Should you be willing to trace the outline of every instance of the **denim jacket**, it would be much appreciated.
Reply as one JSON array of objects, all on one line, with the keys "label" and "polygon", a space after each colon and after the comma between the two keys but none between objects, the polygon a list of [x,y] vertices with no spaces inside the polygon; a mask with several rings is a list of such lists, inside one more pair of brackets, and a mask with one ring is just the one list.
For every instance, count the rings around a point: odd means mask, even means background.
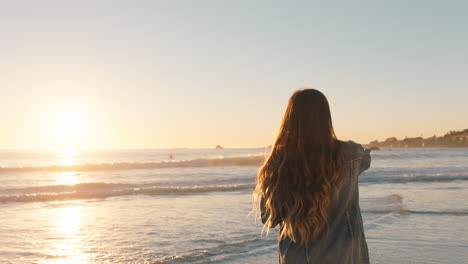
[{"label": "denim jacket", "polygon": [[[279,264],[300,263],[364,264],[369,263],[369,258],[367,244],[365,239],[362,219],[359,205],[358,176],[370,167],[370,150],[364,149],[361,145],[352,141],[342,142],[344,147],[345,167],[343,171],[342,179],[337,187],[337,196],[331,200],[328,213],[329,223],[317,237],[317,238],[309,242],[306,246],[302,246],[293,242],[288,238],[279,241]],[[264,221],[266,217],[262,211],[262,220]],[[278,223],[281,229],[281,220]],[[262,202],[261,208],[265,207]]]}]

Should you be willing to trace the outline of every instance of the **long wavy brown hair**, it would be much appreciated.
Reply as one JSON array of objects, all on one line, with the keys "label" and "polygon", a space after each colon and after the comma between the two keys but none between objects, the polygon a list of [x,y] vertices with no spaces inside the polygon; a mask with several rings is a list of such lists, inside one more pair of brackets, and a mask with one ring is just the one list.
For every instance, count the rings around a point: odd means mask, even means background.
[{"label": "long wavy brown hair", "polygon": [[258,173],[257,185],[253,193],[254,201],[254,207],[258,208],[258,204],[262,204],[261,214],[267,228],[274,227],[277,223],[281,224],[279,239],[289,238],[296,243],[305,244],[315,238],[326,226],[328,222],[328,209],[344,163],[342,147],[334,132],[328,101],[322,93],[315,89],[303,89],[295,92],[290,98],[275,142],[271,152]]}]

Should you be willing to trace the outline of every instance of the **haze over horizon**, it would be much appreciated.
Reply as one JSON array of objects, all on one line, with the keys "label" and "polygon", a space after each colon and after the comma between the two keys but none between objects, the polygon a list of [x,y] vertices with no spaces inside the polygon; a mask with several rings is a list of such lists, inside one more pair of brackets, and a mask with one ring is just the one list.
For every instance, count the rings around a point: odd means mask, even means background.
[{"label": "haze over horizon", "polygon": [[0,96],[0,149],[131,148],[212,147],[219,145],[226,147],[256,147],[272,145],[289,96],[297,89],[309,87],[321,90],[329,98],[336,134],[341,139],[350,139],[362,143],[394,137],[440,136],[452,130],[468,129],[468,78],[468,30],[468,4],[460,1],[421,1],[363,4],[359,7],[326,5],[298,0],[293,8],[285,3],[238,1],[232,2],[208,1],[88,1],[7,1],[0,3]]}]

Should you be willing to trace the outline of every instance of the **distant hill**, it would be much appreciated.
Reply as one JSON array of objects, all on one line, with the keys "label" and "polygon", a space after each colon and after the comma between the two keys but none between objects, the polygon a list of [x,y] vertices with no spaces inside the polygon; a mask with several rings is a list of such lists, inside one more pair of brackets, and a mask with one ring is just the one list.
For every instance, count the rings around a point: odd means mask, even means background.
[{"label": "distant hill", "polygon": [[451,147],[455,148],[462,147],[468,147],[468,129],[460,131],[451,131],[447,133],[443,136],[437,137],[435,136],[427,138],[418,137],[401,139],[401,140],[394,137],[387,138],[386,140],[380,142],[377,140],[370,142],[367,146],[394,148],[410,148],[433,147]]}]

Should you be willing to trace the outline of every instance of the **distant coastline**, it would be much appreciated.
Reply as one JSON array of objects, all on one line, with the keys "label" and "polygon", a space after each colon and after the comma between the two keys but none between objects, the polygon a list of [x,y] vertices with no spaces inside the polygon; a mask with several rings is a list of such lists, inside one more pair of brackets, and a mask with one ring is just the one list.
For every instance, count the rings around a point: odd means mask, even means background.
[{"label": "distant coastline", "polygon": [[451,131],[447,133],[443,136],[438,137],[435,135],[432,137],[427,138],[419,137],[415,137],[411,138],[407,137],[404,139],[398,139],[394,137],[387,138],[386,140],[382,141],[375,140],[366,145],[366,147],[371,147],[398,148],[423,148],[427,147],[434,148],[464,148],[468,147],[468,129],[465,129],[461,131]]}]

